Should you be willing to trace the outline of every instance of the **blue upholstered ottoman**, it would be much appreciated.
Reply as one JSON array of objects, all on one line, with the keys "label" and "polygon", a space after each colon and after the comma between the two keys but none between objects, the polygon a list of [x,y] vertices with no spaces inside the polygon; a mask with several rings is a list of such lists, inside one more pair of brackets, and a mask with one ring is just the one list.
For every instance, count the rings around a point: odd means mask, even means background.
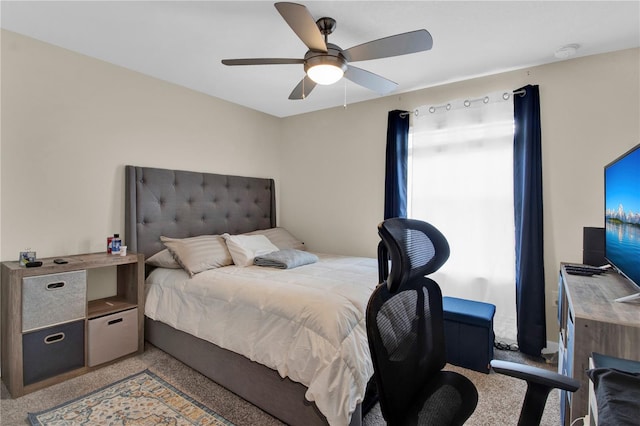
[{"label": "blue upholstered ottoman", "polygon": [[443,297],[443,313],[445,329],[445,338],[447,362],[462,367],[489,374],[490,370],[489,362],[493,359],[493,347],[494,341],[493,320],[496,308],[493,304],[451,297]]}]

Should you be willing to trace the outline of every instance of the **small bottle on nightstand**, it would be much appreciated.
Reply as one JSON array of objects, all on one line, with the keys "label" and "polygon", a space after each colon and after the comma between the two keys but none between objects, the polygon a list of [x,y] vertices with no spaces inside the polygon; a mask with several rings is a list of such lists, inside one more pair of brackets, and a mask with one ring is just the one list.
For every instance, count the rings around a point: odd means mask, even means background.
[{"label": "small bottle on nightstand", "polygon": [[114,234],[114,236],[111,243],[112,246],[111,253],[115,255],[119,255],[120,254],[121,240],[119,236],[119,234]]}]

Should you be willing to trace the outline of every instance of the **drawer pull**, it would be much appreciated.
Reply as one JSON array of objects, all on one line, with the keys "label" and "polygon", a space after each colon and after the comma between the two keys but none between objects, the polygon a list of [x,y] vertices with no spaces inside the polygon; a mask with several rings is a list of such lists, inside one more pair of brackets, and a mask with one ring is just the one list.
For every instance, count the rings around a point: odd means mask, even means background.
[{"label": "drawer pull", "polygon": [[47,290],[54,290],[62,288],[66,285],[66,282],[62,281],[58,282],[55,282],[47,284]]},{"label": "drawer pull", "polygon": [[59,342],[63,340],[64,340],[65,336],[64,332],[60,332],[60,333],[53,334],[45,337],[44,339],[44,343],[47,344],[51,344]]},{"label": "drawer pull", "polygon": [[111,325],[122,322],[123,320],[123,318],[117,318],[119,319],[115,319],[110,321],[106,324]]}]

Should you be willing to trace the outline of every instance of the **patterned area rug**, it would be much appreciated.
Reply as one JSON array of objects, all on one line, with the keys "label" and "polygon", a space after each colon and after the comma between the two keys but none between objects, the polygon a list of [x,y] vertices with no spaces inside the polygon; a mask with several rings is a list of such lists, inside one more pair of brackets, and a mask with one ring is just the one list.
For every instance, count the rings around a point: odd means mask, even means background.
[{"label": "patterned area rug", "polygon": [[148,370],[145,370],[87,395],[40,413],[29,413],[28,417],[31,425],[63,426],[92,425],[173,425],[177,426],[184,425],[233,426],[233,424],[172,386]]}]

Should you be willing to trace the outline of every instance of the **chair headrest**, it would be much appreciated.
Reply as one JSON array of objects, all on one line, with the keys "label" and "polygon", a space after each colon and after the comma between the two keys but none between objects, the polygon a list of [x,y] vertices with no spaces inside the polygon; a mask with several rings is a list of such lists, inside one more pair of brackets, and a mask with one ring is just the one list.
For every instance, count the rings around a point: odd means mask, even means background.
[{"label": "chair headrest", "polygon": [[391,261],[391,270],[387,279],[387,287],[392,294],[402,287],[404,283],[413,278],[430,274],[438,270],[448,259],[450,252],[447,240],[439,230],[427,222],[413,219],[397,218],[392,218],[379,223],[378,232],[388,251]]}]

